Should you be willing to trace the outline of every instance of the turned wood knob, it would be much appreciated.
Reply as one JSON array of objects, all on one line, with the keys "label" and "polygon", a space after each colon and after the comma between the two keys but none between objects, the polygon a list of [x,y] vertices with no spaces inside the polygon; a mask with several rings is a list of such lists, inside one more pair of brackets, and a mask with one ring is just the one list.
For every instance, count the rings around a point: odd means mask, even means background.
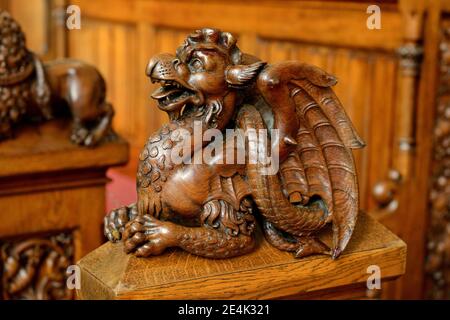
[{"label": "turned wood knob", "polygon": [[394,199],[401,177],[400,173],[396,170],[390,170],[387,180],[381,181],[375,184],[372,191],[372,194],[375,200],[380,207],[385,207],[389,205]]},{"label": "turned wood knob", "polygon": [[372,192],[373,196],[377,203],[381,206],[385,206],[389,204],[393,199],[394,198],[395,186],[392,182],[388,181],[382,181],[384,182],[380,182],[376,183],[374,187]]}]

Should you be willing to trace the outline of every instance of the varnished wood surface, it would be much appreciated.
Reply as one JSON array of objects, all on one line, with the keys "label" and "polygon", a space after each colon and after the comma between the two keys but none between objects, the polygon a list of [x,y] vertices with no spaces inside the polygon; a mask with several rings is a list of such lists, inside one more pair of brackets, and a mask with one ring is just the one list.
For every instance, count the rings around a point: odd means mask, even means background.
[{"label": "varnished wood surface", "polygon": [[[324,290],[334,290],[341,287],[365,283],[368,276],[367,269],[368,265],[378,265],[381,269],[382,279],[400,276],[405,270],[406,244],[380,224],[366,215],[361,214],[353,237],[347,249],[341,257],[335,261],[326,256],[316,256],[303,259],[294,259],[291,254],[277,250],[260,238],[257,250],[245,256],[223,260],[211,260],[188,254],[179,250],[168,251],[161,256],[144,259],[124,254],[122,245],[107,243],[85,257],[78,263],[82,271],[81,288],[78,293],[80,298],[87,299],[260,299],[276,298],[302,294],[310,294]],[[321,237],[325,242],[330,243],[330,233],[326,232]]]},{"label": "varnished wood surface", "polygon": [[26,125],[18,129],[13,139],[0,142],[0,177],[48,172],[73,169],[99,168],[103,168],[115,165],[126,164],[128,157],[128,143],[119,137],[117,141],[103,143],[95,148],[80,147],[72,143],[69,138],[71,130],[71,125],[69,121],[63,120],[55,120],[36,126]]},{"label": "varnished wood surface", "polygon": [[[219,1],[185,1],[181,0],[159,1],[137,0],[131,1],[117,0],[109,1],[105,0],[89,1],[78,0],[74,2],[84,8],[85,15],[89,17],[100,17],[104,19],[125,22],[145,21],[153,25],[175,27],[181,29],[188,29],[201,28],[206,26],[224,29],[234,32],[249,32],[259,34],[266,37],[278,37],[282,33],[285,38],[300,39],[311,42],[318,42],[367,48],[384,48],[393,49],[401,43],[401,38],[397,32],[397,28],[401,28],[401,20],[395,7],[391,4],[382,3],[383,17],[387,26],[373,33],[365,25],[367,3],[353,3],[310,1]],[[335,28],[334,37],[329,31],[330,24]],[[354,32],[353,37],[348,37],[347,32],[352,28]],[[325,19],[320,23],[310,23],[316,19]],[[186,19],[187,15],[196,19]],[[293,22],[287,25],[286,20]],[[107,5],[109,10],[103,10]],[[260,10],[254,10],[256,5]],[[240,20],[244,23],[235,23]]]}]

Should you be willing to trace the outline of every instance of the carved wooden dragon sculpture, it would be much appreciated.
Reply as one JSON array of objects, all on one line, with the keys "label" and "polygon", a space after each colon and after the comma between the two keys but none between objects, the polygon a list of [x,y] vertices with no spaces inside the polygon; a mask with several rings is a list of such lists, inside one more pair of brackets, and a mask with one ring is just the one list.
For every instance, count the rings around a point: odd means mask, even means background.
[{"label": "carved wooden dragon sculpture", "polygon": [[26,48],[25,37],[18,23],[4,10],[0,10],[0,140],[13,137],[13,128],[16,124],[29,120],[37,121],[46,120],[56,117],[69,116],[73,119],[71,141],[77,144],[87,146],[94,146],[105,138],[111,138],[115,136],[111,128],[112,119],[114,112],[112,107],[106,100],[106,88],[104,79],[96,68],[80,61],[64,59],[43,64],[37,56]]},{"label": "carved wooden dragon sculpture", "polygon": [[[160,254],[167,247],[179,247],[194,254],[212,258],[226,258],[247,253],[255,247],[254,231],[257,217],[261,217],[265,238],[278,249],[294,252],[297,258],[316,253],[330,254],[335,259],[345,248],[353,232],[358,212],[358,188],[353,157],[350,149],[364,146],[331,88],[336,82],[335,78],[316,67],[294,61],[268,65],[249,55],[242,54],[231,34],[213,29],[201,29],[190,35],[174,56],[167,54],[157,55],[150,60],[146,71],[151,80],[162,85],[151,96],[158,101],[159,108],[167,112],[172,120],[149,138],[141,153],[137,177],[138,202],[115,210],[105,216],[105,235],[112,241],[124,240],[126,251],[143,257]],[[246,162],[237,164],[227,158],[227,151],[217,152],[208,163],[190,163],[198,150],[204,151],[214,145],[223,144],[225,151],[229,147],[228,140],[218,140],[195,143],[189,137],[195,135],[196,125],[205,130],[213,128],[223,133],[228,129],[240,129],[246,152]],[[271,150],[278,150],[279,172],[267,174],[268,164],[260,161],[248,162],[248,155],[256,145],[258,153],[269,154]],[[332,223],[334,236],[332,250],[314,236],[328,223]],[[249,130],[277,129],[278,134],[266,134],[270,146],[255,140],[255,135],[248,134]],[[179,146],[187,141],[191,144],[191,152],[185,153]],[[185,161],[174,163],[174,150]],[[235,151],[241,147],[231,144]]]}]

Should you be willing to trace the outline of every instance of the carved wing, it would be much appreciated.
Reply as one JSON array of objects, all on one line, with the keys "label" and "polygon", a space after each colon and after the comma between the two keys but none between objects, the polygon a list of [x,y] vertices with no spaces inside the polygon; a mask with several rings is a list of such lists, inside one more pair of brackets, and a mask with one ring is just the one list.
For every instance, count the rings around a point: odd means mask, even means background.
[{"label": "carved wing", "polygon": [[[283,146],[289,150],[280,168],[283,182],[292,204],[299,202],[304,205],[313,197],[320,196],[327,206],[330,214],[328,218],[333,223],[333,256],[337,257],[346,246],[352,234],[356,221],[359,208],[358,187],[353,156],[351,149],[364,147],[364,143],[358,135],[331,87],[337,83],[336,78],[316,67],[307,64],[295,62],[288,62],[274,65],[264,71],[265,86],[262,91],[265,99],[272,107],[275,122],[274,127],[279,128],[281,133],[280,154],[284,153]],[[280,97],[280,92],[284,92],[284,96]]]}]

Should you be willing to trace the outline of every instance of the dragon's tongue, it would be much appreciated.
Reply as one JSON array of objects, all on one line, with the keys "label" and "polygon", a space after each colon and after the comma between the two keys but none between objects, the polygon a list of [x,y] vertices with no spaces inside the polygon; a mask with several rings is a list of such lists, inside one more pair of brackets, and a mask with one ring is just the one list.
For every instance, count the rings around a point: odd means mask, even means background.
[{"label": "dragon's tongue", "polygon": [[160,99],[168,96],[173,93],[178,92],[181,90],[176,88],[169,89],[163,88],[165,87],[160,87],[152,93],[151,97],[154,99]]}]

